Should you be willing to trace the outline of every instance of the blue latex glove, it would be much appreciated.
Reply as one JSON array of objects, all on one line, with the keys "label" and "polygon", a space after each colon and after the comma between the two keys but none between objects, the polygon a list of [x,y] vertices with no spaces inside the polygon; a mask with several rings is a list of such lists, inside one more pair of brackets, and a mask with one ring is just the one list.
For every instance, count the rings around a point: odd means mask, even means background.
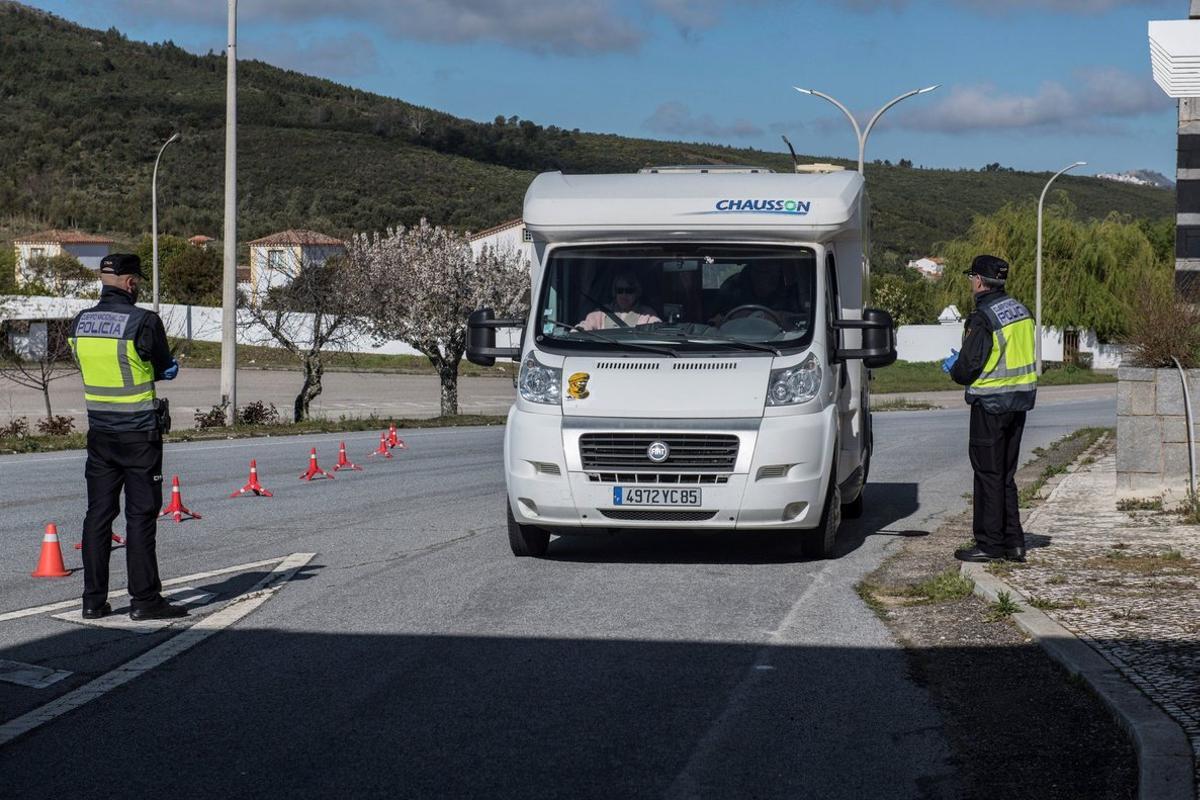
[{"label": "blue latex glove", "polygon": [[180,366],[176,360],[172,359],[171,366],[166,369],[163,373],[162,379],[167,381],[172,380],[177,376]]},{"label": "blue latex glove", "polygon": [[957,361],[959,355],[959,351],[952,349],[951,354],[941,362],[941,368],[944,373],[949,373]]}]

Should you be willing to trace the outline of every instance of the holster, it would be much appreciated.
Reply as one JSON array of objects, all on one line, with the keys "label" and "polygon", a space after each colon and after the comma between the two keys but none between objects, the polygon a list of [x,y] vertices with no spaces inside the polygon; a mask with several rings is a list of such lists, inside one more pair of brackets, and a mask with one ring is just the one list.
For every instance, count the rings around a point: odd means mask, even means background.
[{"label": "holster", "polygon": [[154,403],[154,409],[156,414],[158,430],[160,434],[166,434],[170,432],[172,423],[169,406],[169,399],[165,398],[155,398]]}]

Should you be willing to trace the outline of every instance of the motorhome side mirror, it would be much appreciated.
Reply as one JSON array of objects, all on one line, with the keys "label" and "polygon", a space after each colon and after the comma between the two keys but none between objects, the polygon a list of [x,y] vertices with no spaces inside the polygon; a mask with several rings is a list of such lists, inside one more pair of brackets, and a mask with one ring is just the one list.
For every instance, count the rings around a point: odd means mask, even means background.
[{"label": "motorhome side mirror", "polygon": [[881,368],[894,363],[897,357],[895,332],[891,315],[883,310],[867,308],[862,311],[862,320],[840,320],[834,323],[834,327],[841,330],[854,329],[862,331],[862,347],[858,349],[838,349],[835,356],[840,360],[861,359],[868,368]]},{"label": "motorhome side mirror", "polygon": [[485,308],[474,311],[468,316],[466,357],[471,363],[487,367],[494,366],[496,358],[510,358],[518,361],[520,354],[520,347],[496,347],[496,329],[501,328],[524,327],[525,320],[495,319],[494,309]]}]

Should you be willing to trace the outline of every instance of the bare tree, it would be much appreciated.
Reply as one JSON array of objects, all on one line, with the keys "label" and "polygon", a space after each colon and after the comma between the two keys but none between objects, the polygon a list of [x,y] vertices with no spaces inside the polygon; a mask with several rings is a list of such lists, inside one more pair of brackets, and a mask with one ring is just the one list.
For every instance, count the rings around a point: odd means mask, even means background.
[{"label": "bare tree", "polygon": [[54,381],[78,373],[78,366],[71,351],[67,336],[69,323],[65,320],[50,320],[45,322],[13,321],[8,322],[9,335],[0,340],[0,378],[23,387],[40,391],[43,396],[46,418],[49,422],[53,418],[50,396],[50,384]]},{"label": "bare tree", "polygon": [[280,249],[282,257],[265,266],[253,293],[243,305],[243,339],[252,344],[266,345],[274,342],[295,357],[303,372],[303,383],[294,401],[293,420],[299,422],[309,417],[310,403],[321,394],[325,352],[343,348],[360,329],[360,323],[354,312],[353,301],[361,295],[354,285],[354,274],[345,255],[337,255],[321,260],[295,255],[306,251],[300,247]]},{"label": "bare tree", "polygon": [[399,339],[425,355],[439,374],[441,386],[440,410],[443,416],[458,415],[458,367],[466,347],[466,318],[471,311],[484,306],[494,307],[500,316],[523,313],[528,307],[530,289],[528,263],[518,252],[486,248],[476,257],[466,236],[422,221],[417,227],[392,229],[381,235],[357,237],[351,245],[350,258],[364,294],[358,304],[376,341]]}]

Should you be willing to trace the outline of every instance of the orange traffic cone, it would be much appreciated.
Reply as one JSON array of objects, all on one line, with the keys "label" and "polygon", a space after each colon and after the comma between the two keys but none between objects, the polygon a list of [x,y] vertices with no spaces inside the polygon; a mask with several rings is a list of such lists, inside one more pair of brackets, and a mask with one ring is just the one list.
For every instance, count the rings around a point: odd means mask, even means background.
[{"label": "orange traffic cone", "polygon": [[299,476],[300,480],[312,481],[314,478],[322,476],[333,479],[334,475],[325,471],[318,466],[316,453],[316,449],[314,446],[310,452],[309,466],[307,472]]},{"label": "orange traffic cone", "polygon": [[182,504],[180,488],[180,483],[178,475],[174,475],[172,482],[172,494],[170,502],[167,508],[159,516],[166,516],[171,515],[178,524],[181,521],[184,514],[193,519],[201,519],[201,515],[191,512],[187,507]]},{"label": "orange traffic cone", "polygon": [[394,423],[389,426],[387,443],[389,448],[399,447],[401,449],[406,449],[406,446],[402,439],[398,438],[397,429]]},{"label": "orange traffic cone", "polygon": [[241,488],[230,495],[230,499],[244,494],[252,492],[259,496],[273,497],[272,493],[260,484],[257,473],[256,460],[252,459],[250,462],[250,472],[248,482]]},{"label": "orange traffic cone", "polygon": [[361,467],[349,461],[347,457],[346,447],[344,441],[339,445],[339,456],[338,461],[334,468],[335,472],[345,468],[355,470],[362,471]]},{"label": "orange traffic cone", "polygon": [[[111,536],[112,543],[118,545],[124,545],[125,542],[123,537],[112,531]],[[82,549],[82,542],[76,542],[73,548],[78,551]]]},{"label": "orange traffic cone", "polygon": [[379,445],[377,449],[369,454],[370,457],[379,456],[390,459],[393,458],[388,446],[386,432],[381,433]]},{"label": "orange traffic cone", "polygon": [[50,578],[67,577],[71,574],[65,567],[61,551],[56,525],[50,522],[46,527],[42,542],[39,560],[36,570],[30,576],[37,578]]}]

